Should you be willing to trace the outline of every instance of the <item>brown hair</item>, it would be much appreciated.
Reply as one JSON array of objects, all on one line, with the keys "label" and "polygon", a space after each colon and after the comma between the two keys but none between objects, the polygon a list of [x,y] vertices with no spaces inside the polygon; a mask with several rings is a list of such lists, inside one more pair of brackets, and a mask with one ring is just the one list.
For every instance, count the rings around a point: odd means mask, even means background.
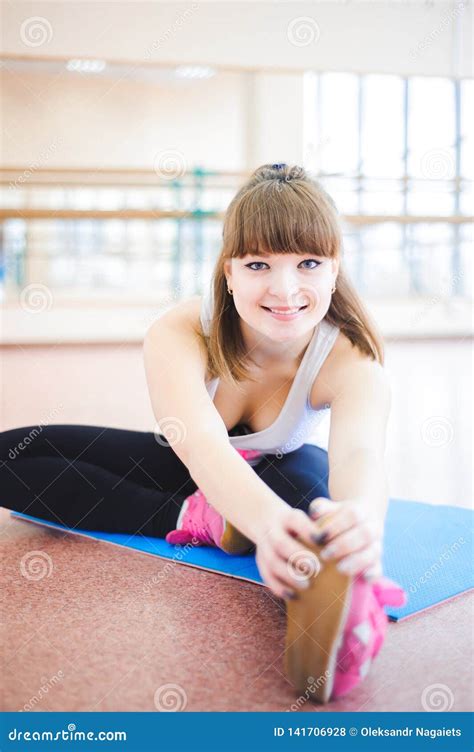
[{"label": "brown hair", "polygon": [[228,258],[241,258],[250,253],[296,253],[338,258],[340,262],[336,285],[325,319],[338,327],[360,351],[384,365],[383,340],[342,265],[342,238],[337,209],[332,199],[317,181],[299,166],[265,164],[256,170],[231,201],[224,219],[222,249],[215,266],[212,281],[214,304],[208,337],[199,332],[206,344],[208,355],[208,370],[211,378],[218,377],[228,378],[236,384],[251,377],[245,363],[252,359],[246,353],[240,327],[240,317],[228,292],[224,264]]}]

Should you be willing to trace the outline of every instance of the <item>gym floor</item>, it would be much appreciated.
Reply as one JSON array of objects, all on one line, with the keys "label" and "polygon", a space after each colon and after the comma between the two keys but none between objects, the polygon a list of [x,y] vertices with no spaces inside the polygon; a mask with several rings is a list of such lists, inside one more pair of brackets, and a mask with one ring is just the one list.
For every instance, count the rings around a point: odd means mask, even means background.
[{"label": "gym floor", "polygon": [[[424,689],[438,683],[449,687],[453,697],[451,711],[469,711],[472,703],[472,670],[466,658],[472,651],[470,628],[473,604],[472,594],[466,594],[389,627],[385,644],[363,684],[346,697],[322,707],[300,698],[282,673],[286,618],[284,603],[260,586],[169,562],[113,545],[33,525],[10,517],[8,510],[0,509],[1,550],[3,578],[4,710],[107,711],[157,711],[157,698],[170,684],[186,711],[276,711],[296,709],[303,711],[420,711]],[[387,351],[387,362],[395,386],[389,442],[392,496],[467,506],[471,495],[465,458],[469,455],[469,431],[462,418],[470,413],[461,396],[469,379],[469,342],[425,344],[398,343]],[[45,421],[53,423],[87,423],[153,431],[154,423],[144,385],[139,346],[4,347],[6,382],[3,392],[3,429]],[[439,415],[454,428],[445,447],[420,445],[420,422]],[[35,581],[22,576],[20,562],[31,551],[45,551],[53,565],[49,575]],[[423,391],[421,381],[426,373],[431,374],[428,388]],[[411,460],[419,450],[424,452],[422,462]]]},{"label": "gym floor", "polygon": [[[472,649],[469,638],[473,604],[472,594],[463,595],[399,623],[389,623],[385,644],[362,685],[346,697],[322,707],[300,699],[284,675],[285,605],[263,587],[177,564],[172,567],[166,561],[103,542],[50,530],[12,518],[4,508],[0,510],[4,580],[4,710],[79,711],[157,711],[156,696],[165,685],[172,685],[185,711],[281,711],[295,709],[303,711],[421,711],[424,688],[437,684],[447,685],[455,696],[451,711],[470,711],[473,673],[467,657]],[[26,552],[46,551],[54,565],[50,576],[34,581],[21,576],[19,563]]]}]

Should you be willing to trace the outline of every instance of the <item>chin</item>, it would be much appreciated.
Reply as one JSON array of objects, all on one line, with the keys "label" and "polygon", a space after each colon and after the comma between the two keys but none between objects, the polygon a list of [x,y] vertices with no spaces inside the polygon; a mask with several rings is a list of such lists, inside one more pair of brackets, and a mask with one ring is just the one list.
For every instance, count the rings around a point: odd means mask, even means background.
[{"label": "chin", "polygon": [[302,337],[313,329],[319,322],[307,322],[287,323],[275,321],[275,325],[270,327],[261,328],[259,326],[258,331],[266,336],[270,339],[276,342],[288,342]]}]

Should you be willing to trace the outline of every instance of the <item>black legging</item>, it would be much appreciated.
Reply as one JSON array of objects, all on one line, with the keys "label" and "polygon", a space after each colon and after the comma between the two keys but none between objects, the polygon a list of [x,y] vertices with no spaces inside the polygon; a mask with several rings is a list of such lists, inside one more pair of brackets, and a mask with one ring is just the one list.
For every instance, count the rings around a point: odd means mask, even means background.
[{"label": "black legging", "polygon": [[[0,506],[74,528],[107,532],[128,533],[162,538],[175,527],[183,500],[198,488],[187,470],[163,436],[157,442],[154,433],[97,426],[67,424],[23,427],[0,432]],[[275,493],[292,506],[307,510],[310,501],[317,496],[328,496],[328,463],[326,450],[305,443],[300,449],[282,456],[264,455],[253,469]]]}]

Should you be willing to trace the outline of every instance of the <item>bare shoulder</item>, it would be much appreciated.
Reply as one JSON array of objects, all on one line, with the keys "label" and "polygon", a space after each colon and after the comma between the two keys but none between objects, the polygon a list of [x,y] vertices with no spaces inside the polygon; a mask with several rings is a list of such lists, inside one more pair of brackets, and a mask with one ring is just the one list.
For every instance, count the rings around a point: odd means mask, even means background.
[{"label": "bare shoulder", "polygon": [[385,370],[381,364],[359,350],[342,331],[340,331],[330,352],[318,374],[313,384],[311,392],[311,403],[314,409],[330,406],[332,402],[343,390],[361,384],[370,389],[376,383],[385,384],[388,389],[388,381]]},{"label": "bare shoulder", "polygon": [[200,316],[202,296],[196,295],[180,301],[169,309],[155,320],[147,332],[156,331],[160,330],[163,326],[163,324],[167,325],[176,326],[184,329],[189,328],[194,331],[200,326]]},{"label": "bare shoulder", "polygon": [[144,355],[147,368],[153,379],[163,363],[168,364],[172,362],[176,367],[172,370],[176,371],[182,368],[184,372],[190,374],[194,368],[200,379],[206,375],[207,371],[208,355],[206,346],[201,337],[200,312],[200,296],[193,297],[179,302],[157,318],[146,331],[143,344]]}]

